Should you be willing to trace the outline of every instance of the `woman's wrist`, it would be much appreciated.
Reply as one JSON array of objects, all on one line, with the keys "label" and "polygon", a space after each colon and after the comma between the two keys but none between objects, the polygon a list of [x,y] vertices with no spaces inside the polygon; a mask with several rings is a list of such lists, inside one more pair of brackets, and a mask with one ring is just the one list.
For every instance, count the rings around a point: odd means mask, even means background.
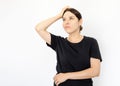
[{"label": "woman's wrist", "polygon": [[62,18],[62,15],[60,14],[58,14],[56,15],[58,19]]},{"label": "woman's wrist", "polygon": [[67,79],[71,79],[71,77],[72,73],[66,73],[66,77]]}]

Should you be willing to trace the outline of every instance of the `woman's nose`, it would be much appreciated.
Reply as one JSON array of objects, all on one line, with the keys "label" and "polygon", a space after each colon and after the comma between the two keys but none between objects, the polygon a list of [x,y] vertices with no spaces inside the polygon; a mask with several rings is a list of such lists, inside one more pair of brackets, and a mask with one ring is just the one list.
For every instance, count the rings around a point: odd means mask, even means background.
[{"label": "woman's nose", "polygon": [[69,24],[69,20],[67,20],[66,19],[65,24]]}]

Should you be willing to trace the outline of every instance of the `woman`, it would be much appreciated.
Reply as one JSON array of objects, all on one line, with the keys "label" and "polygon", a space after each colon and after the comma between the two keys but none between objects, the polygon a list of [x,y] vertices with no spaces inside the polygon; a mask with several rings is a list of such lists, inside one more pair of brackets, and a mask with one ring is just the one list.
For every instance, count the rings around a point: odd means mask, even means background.
[{"label": "woman", "polygon": [[[56,51],[57,57],[57,68],[56,66],[57,73],[54,77],[54,86],[93,86],[92,82],[92,78],[95,77],[99,76],[100,72],[100,62],[102,61],[98,45],[97,41],[94,38],[81,35],[80,33],[82,29],[82,17],[80,13],[75,9],[74,8],[70,8],[67,6],[62,9],[62,10],[59,14],[53,17],[41,22],[36,25],[36,30],[40,36],[44,39],[49,47]],[[56,21],[62,18],[63,20],[63,24],[64,30],[68,33],[68,37],[64,38],[60,36],[57,36],[47,31],[47,28]]]}]

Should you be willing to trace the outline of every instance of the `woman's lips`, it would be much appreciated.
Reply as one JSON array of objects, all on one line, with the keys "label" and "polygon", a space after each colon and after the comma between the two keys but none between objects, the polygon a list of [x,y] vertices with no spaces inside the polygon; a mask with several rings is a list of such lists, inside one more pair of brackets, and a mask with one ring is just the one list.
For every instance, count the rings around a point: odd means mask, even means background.
[{"label": "woman's lips", "polygon": [[65,26],[65,28],[70,28],[70,26]]}]

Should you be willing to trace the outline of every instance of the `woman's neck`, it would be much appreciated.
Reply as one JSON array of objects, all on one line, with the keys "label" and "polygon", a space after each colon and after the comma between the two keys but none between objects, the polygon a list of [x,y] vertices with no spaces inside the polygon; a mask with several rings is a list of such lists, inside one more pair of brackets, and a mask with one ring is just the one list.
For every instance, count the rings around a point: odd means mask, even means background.
[{"label": "woman's neck", "polygon": [[69,41],[75,43],[80,42],[83,38],[83,36],[79,33],[72,33],[71,35],[70,33],[67,39]]}]

